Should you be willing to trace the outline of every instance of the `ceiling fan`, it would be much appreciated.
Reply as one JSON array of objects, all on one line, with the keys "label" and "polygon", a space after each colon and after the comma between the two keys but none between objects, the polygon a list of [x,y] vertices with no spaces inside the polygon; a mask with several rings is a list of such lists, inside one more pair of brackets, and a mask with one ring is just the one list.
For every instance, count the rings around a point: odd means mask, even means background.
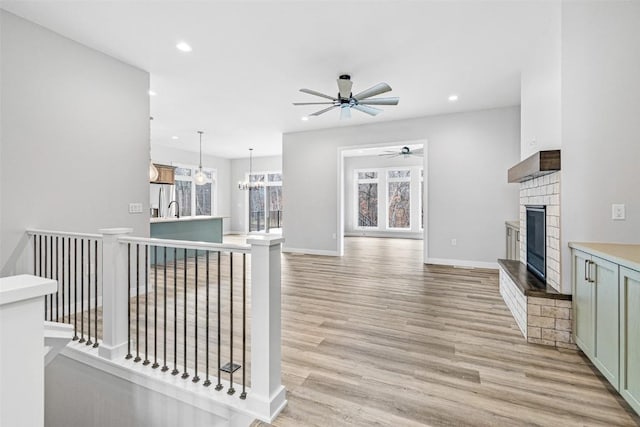
[{"label": "ceiling fan", "polygon": [[397,150],[392,151],[388,150],[383,153],[379,154],[379,156],[383,156],[392,158],[400,156],[407,157],[411,156],[422,157],[425,149],[421,148],[414,150],[407,146],[403,146],[399,151]]},{"label": "ceiling fan", "polygon": [[337,81],[339,91],[337,97],[330,96],[310,89],[300,89],[301,92],[317,96],[331,100],[330,102],[307,102],[293,103],[293,105],[332,105],[309,115],[312,116],[318,116],[336,108],[340,108],[340,119],[347,119],[351,117],[351,110],[352,108],[373,116],[378,114],[383,111],[370,105],[397,105],[399,101],[399,97],[375,98],[371,98],[377,95],[391,91],[391,87],[385,83],[379,83],[355,95],[351,94],[352,83],[350,75],[340,75]]}]

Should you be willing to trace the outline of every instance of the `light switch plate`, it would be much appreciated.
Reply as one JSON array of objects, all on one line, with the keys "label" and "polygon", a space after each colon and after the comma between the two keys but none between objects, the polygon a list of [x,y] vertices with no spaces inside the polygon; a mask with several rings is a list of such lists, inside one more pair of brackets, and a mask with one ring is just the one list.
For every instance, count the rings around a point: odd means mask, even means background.
[{"label": "light switch plate", "polygon": [[129,206],[129,213],[132,214],[137,214],[142,213],[142,209],[143,209],[142,203],[130,203]]},{"label": "light switch plate", "polygon": [[625,205],[623,204],[612,204],[612,219],[615,220],[625,220],[626,218],[626,212]]}]

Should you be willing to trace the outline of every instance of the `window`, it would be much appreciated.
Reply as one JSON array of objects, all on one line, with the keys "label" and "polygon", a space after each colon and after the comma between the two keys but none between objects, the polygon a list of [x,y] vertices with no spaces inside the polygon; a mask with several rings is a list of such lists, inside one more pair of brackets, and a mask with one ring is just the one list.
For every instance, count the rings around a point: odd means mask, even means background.
[{"label": "window", "polygon": [[378,227],[378,173],[375,171],[364,171],[362,172],[357,172],[357,183],[358,221],[357,223],[358,227]]},{"label": "window", "polygon": [[387,183],[388,191],[388,228],[399,228],[410,229],[410,203],[411,183],[410,170],[389,170]]},{"label": "window", "polygon": [[379,168],[356,169],[353,173],[353,190],[352,227],[359,230],[403,232],[420,233],[422,229],[424,218],[420,211],[423,206],[422,193],[424,189],[423,176],[423,168],[417,165],[407,166]]},{"label": "window", "polygon": [[202,216],[204,215],[209,216],[214,214],[215,179],[216,174],[215,170],[202,168],[206,178],[205,184],[199,186],[193,181],[193,177],[197,171],[197,166],[181,165],[176,168],[175,173],[174,195],[180,206],[180,216]]},{"label": "window", "polygon": [[[261,188],[253,188],[249,190],[249,231],[252,232],[266,229],[266,222],[268,220],[270,229],[277,229],[282,228],[282,211],[283,207],[282,192],[282,176],[281,172],[264,172],[260,173],[253,173],[249,178],[249,182],[262,182],[266,185]],[[266,198],[268,192],[269,200],[268,207],[266,204]]]}]

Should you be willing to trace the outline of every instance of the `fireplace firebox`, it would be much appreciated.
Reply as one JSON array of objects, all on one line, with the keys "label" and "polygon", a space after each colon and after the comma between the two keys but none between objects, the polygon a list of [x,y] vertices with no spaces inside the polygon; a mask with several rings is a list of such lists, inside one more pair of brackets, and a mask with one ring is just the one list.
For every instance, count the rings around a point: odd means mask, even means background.
[{"label": "fireplace firebox", "polygon": [[546,283],[546,210],[545,206],[526,206],[526,257],[528,270],[541,280]]}]

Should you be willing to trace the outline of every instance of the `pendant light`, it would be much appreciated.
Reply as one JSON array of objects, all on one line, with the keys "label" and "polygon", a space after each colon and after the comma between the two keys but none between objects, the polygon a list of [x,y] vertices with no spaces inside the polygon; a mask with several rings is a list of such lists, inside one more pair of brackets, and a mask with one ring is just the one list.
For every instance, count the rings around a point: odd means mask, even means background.
[{"label": "pendant light", "polygon": [[255,182],[251,182],[252,172],[252,156],[253,148],[249,148],[250,156],[250,161],[249,180],[247,181],[239,181],[238,186],[239,190],[247,190],[256,188],[260,188],[264,187],[264,182],[260,181]]},{"label": "pendant light", "polygon": [[200,160],[198,170],[194,176],[194,180],[196,185],[204,185],[206,182],[206,176],[204,172],[203,173],[202,162],[202,137],[203,131],[198,131],[199,135],[200,143]]}]

